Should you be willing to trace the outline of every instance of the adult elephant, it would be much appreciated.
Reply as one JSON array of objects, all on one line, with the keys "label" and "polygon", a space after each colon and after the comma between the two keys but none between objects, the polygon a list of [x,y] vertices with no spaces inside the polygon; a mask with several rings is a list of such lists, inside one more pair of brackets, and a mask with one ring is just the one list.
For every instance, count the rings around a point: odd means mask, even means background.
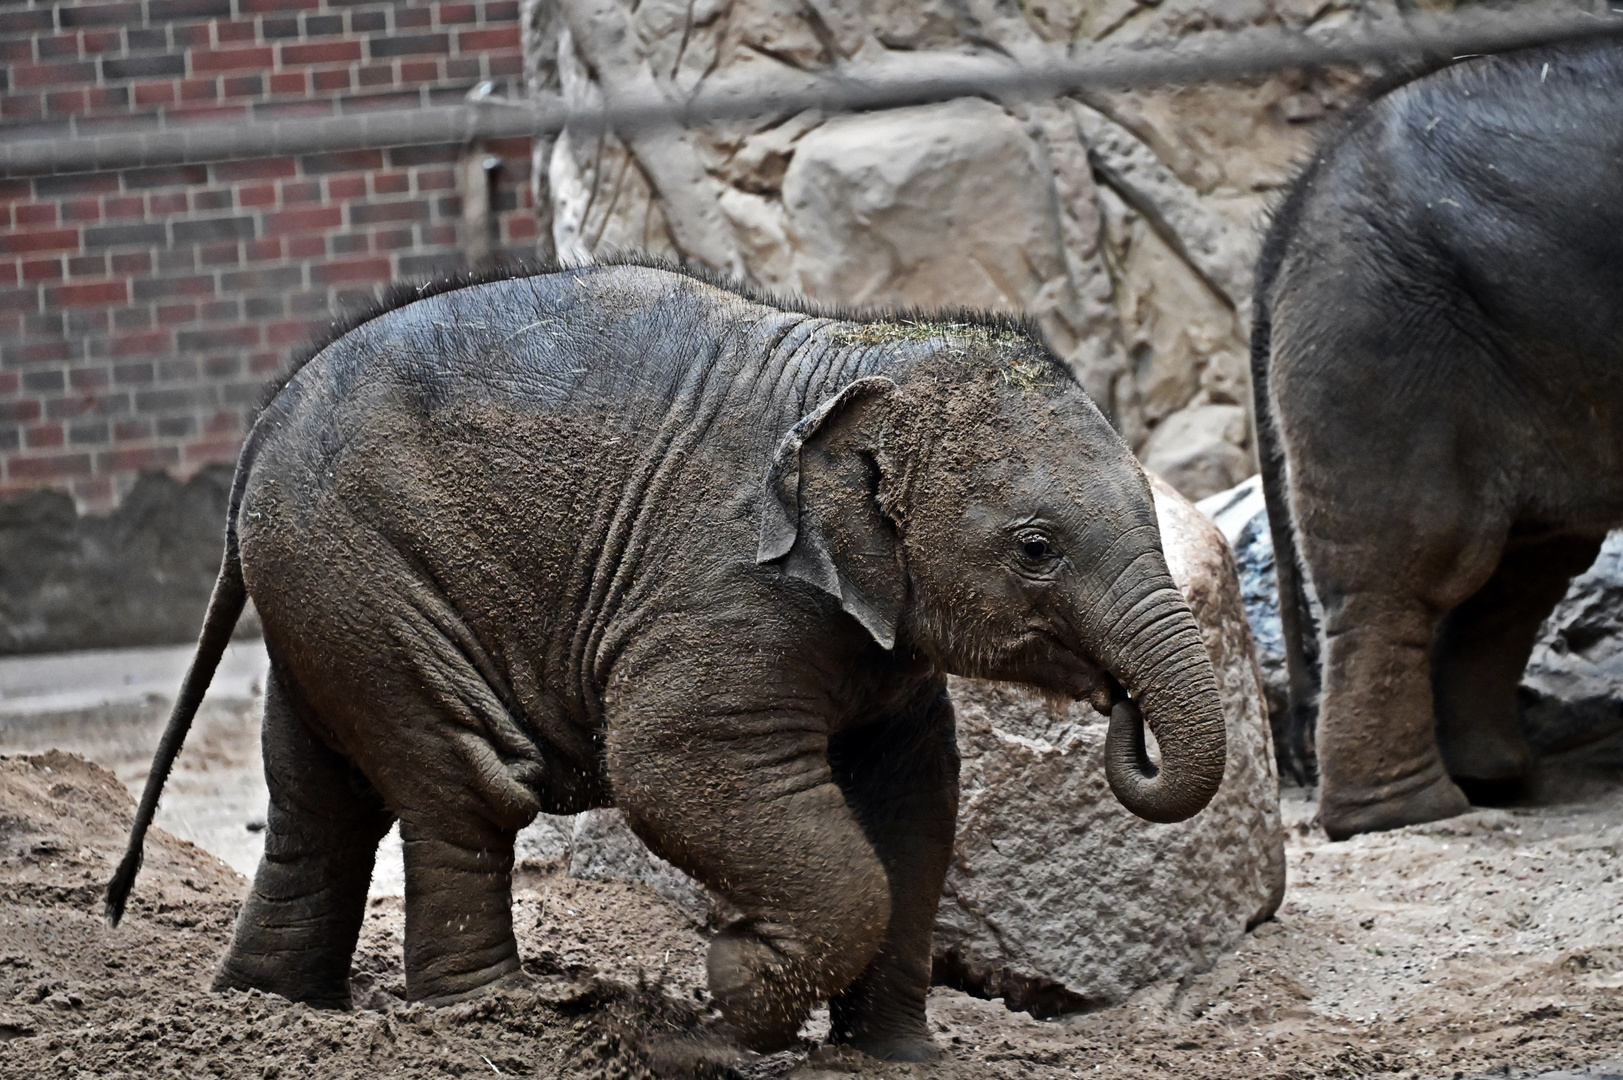
[{"label": "adult elephant", "polygon": [[[958,765],[943,672],[1028,682],[1059,695],[1088,698],[1112,716],[1108,775],[1126,806],[1155,821],[1181,820],[1205,805],[1224,774],[1224,721],[1206,649],[1163,560],[1149,487],[1126,446],[1039,339],[1007,320],[967,315],[943,322],[856,320],[787,307],[658,267],[621,264],[413,292],[338,336],[289,380],[259,418],[242,453],[229,517],[227,552],[200,644],[143,799],[130,852],[107,894],[112,914],[121,911],[164,775],[247,595],[255,599],[272,659],[263,736],[270,798],[265,855],[215,983],[342,1005],[376,843],[396,818],[404,841],[407,996],[443,1003],[515,974],[520,966],[509,913],[514,834],[534,816],[618,804],[652,850],[726,897],[742,916],[711,944],[710,988],[734,1039],[762,1051],[787,1045],[816,1001],[830,998],[834,1037],[883,1058],[925,1058],[931,927],[953,841]],[[1146,755],[1144,721],[1159,742],[1159,767]]]},{"label": "adult elephant", "polygon": [[1574,576],[1592,563],[1605,532],[1623,519],[1623,48],[1609,42],[1468,60],[1401,87],[1370,104],[1314,159],[1281,206],[1265,244],[1256,293],[1253,370],[1265,487],[1278,558],[1297,761],[1311,757],[1315,715],[1321,822],[1333,838],[1442,818],[1465,810],[1470,796],[1492,801],[1513,793],[1531,765],[1514,695],[1538,628]]}]

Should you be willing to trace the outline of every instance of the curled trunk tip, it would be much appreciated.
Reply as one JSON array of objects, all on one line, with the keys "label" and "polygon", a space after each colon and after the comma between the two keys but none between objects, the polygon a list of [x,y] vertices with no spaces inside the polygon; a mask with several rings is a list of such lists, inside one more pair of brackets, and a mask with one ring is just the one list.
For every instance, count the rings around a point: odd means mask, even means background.
[{"label": "curled trunk tip", "polygon": [[1114,795],[1133,814],[1155,823],[1173,823],[1185,820],[1204,808],[1216,792],[1222,780],[1226,758],[1226,742],[1220,701],[1214,687],[1203,688],[1196,710],[1178,721],[1183,731],[1158,733],[1163,766],[1151,762],[1146,745],[1144,717],[1137,703],[1124,696],[1116,701],[1111,710],[1105,750],[1106,777]]}]

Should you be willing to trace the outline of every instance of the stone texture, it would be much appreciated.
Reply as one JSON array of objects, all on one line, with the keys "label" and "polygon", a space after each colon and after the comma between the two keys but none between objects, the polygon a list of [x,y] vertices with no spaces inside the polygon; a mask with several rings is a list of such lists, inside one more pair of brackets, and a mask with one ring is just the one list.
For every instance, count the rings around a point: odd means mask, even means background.
[{"label": "stone texture", "polygon": [[1107,721],[1085,705],[1057,706],[1018,686],[953,679],[964,773],[957,846],[935,931],[938,977],[975,993],[1004,997],[1010,1006],[1048,1015],[1122,1000],[1139,986],[1205,969],[1248,928],[1273,913],[1283,895],[1285,867],[1274,756],[1247,620],[1227,545],[1218,530],[1165,484],[1156,483],[1156,503],[1170,568],[1193,610],[1216,668],[1227,719],[1228,761],[1224,782],[1209,807],[1185,823],[1158,826],[1134,817],[1117,803],[1105,781],[1102,758]]},{"label": "stone texture", "polygon": [[624,812],[614,807],[583,812],[573,819],[568,876],[585,880],[623,879],[642,882],[674,902],[699,924],[707,922],[711,906],[708,892],[680,870],[654,855],[629,827]]},{"label": "stone texture", "polygon": [[[653,142],[645,135],[561,135],[534,193],[559,258],[582,261],[629,246],[733,270],[756,284],[836,304],[993,307],[1028,312],[1135,449],[1191,498],[1221,490],[1254,471],[1251,432],[1238,408],[1248,402],[1247,346],[1250,273],[1269,202],[1306,156],[1322,123],[1333,123],[1375,71],[1281,73],[1240,83],[1079,94],[1076,99],[1022,103],[975,99],[839,118],[809,113],[706,126]],[[1166,42],[1200,31],[1280,24],[1315,30],[1394,10],[1394,0],[1247,0],[1242,4],[1207,0],[1055,0],[1024,6],[977,0],[568,0],[553,5],[525,0],[528,84],[586,104],[650,82],[677,98],[711,81],[787,75],[848,65],[899,66],[976,52],[1022,59],[1062,44]]]},{"label": "stone texture", "polygon": [[1242,599],[1248,619],[1271,716],[1282,716],[1288,708],[1288,684],[1275,572],[1273,541],[1266,513],[1260,475],[1251,477],[1233,488],[1201,500],[1196,507],[1213,520],[1233,550]]}]

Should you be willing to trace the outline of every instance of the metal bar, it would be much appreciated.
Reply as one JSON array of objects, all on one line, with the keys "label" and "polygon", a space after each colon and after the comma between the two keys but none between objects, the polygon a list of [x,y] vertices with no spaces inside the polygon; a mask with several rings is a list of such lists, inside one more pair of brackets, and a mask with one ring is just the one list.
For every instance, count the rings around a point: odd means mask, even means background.
[{"label": "metal bar", "polygon": [[1083,90],[1116,89],[1240,78],[1283,69],[1358,64],[1420,56],[1456,57],[1605,36],[1623,36],[1623,7],[1601,15],[1570,9],[1533,12],[1459,12],[1444,16],[1389,20],[1388,25],[1323,37],[1275,28],[1228,33],[1147,48],[1088,50],[1076,56],[1060,49],[1022,63],[1001,57],[901,52],[882,64],[816,73],[790,73],[769,79],[719,80],[684,99],[663,95],[619,95],[596,107],[571,106],[554,95],[517,102],[488,102],[313,118],[252,120],[62,138],[0,141],[0,175],[21,176],[290,156],[340,149],[365,149],[551,134],[562,130],[632,129],[661,125],[692,126],[817,109],[829,113],[895,108],[972,96],[1018,99],[1045,98]]}]

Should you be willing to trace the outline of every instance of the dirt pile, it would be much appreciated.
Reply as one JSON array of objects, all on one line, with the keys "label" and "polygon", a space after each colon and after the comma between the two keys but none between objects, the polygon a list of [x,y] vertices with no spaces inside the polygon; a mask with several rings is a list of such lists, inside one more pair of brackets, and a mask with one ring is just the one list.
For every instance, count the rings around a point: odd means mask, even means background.
[{"label": "dirt pile", "polygon": [[1615,770],[1565,765],[1545,769],[1539,806],[1478,812],[1440,824],[1331,845],[1311,823],[1311,803],[1297,790],[1286,800],[1291,888],[1278,920],[1264,924],[1206,974],[1155,984],[1112,1009],[1042,1021],[945,988],[931,994],[931,1024],[947,1059],[931,1066],[888,1065],[815,1046],[827,1019],[809,1025],[799,1049],[765,1058],[732,1057],[705,1040],[704,933],[678,907],[640,883],[569,880],[558,864],[525,864],[516,881],[515,920],[532,985],[437,1010],[403,1002],[401,902],[391,896],[372,899],[355,964],[356,1012],[326,1013],[257,993],[214,995],[205,990],[247,882],[199,848],[155,830],[125,924],[111,931],[100,918],[99,889],[122,846],[133,803],[114,775],[69,753],[0,757],[0,1077],[152,1076],[289,1077],[457,1076],[620,1077],[671,1075],[818,1080],[849,1077],[1040,1080],[1081,1075],[1158,1080],[1350,1077],[1454,1078],[1533,1075],[1623,1057],[1623,884],[1615,870],[1623,838],[1623,787]]}]

